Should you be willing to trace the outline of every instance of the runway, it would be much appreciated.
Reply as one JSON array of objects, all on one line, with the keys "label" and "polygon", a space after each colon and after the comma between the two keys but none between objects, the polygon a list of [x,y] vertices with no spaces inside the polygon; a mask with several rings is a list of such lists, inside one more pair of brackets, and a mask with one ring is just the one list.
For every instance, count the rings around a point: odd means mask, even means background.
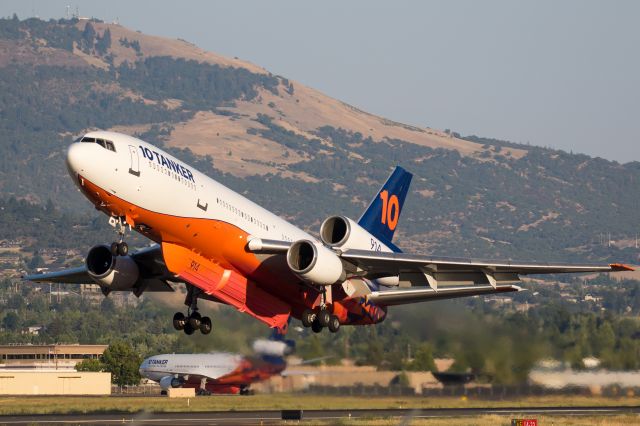
[{"label": "runway", "polygon": [[[261,410],[255,411],[180,412],[174,413],[158,413],[144,412],[134,413],[54,415],[34,415],[0,416],[0,424],[110,424],[175,425],[179,424],[246,425],[278,424],[283,422],[281,410]],[[604,407],[585,406],[581,407],[540,407],[464,408],[404,409],[303,410],[302,420],[328,422],[360,417],[375,418],[419,419],[438,418],[473,417],[488,415],[513,416],[515,418],[529,418],[542,415],[579,416],[601,416],[627,414],[640,415],[640,406],[612,406]]]}]

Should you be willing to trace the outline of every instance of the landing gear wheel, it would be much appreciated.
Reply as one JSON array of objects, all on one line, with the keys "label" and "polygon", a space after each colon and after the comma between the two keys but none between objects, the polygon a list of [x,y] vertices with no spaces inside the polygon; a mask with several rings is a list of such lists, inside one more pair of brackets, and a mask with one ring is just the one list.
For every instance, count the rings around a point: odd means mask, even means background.
[{"label": "landing gear wheel", "polygon": [[192,335],[195,331],[196,329],[192,327],[190,322],[186,322],[184,329],[185,334],[190,335]]},{"label": "landing gear wheel", "polygon": [[309,309],[305,309],[302,314],[301,317],[302,324],[306,327],[311,327],[312,324],[316,317],[316,316],[315,312]]},{"label": "landing gear wheel", "polygon": [[212,322],[210,318],[206,316],[200,320],[200,324],[199,328],[202,334],[205,335],[209,334],[212,330]]},{"label": "landing gear wheel", "polygon": [[319,333],[322,331],[323,327],[320,323],[317,317],[312,323],[311,328],[314,333]]},{"label": "landing gear wheel", "polygon": [[331,317],[331,315],[328,310],[324,309],[322,309],[318,311],[317,317],[319,324],[323,327],[327,327],[329,324]]},{"label": "landing gear wheel", "polygon": [[196,311],[189,316],[188,321],[188,322],[194,330],[199,329],[201,322],[201,315]]},{"label": "landing gear wheel", "polygon": [[110,251],[113,256],[117,256],[118,254],[118,244],[117,242],[113,242],[110,246]]},{"label": "landing gear wheel", "polygon": [[187,321],[183,313],[182,312],[178,312],[174,314],[173,321],[173,325],[176,330],[183,330],[185,327]]},{"label": "landing gear wheel", "polygon": [[340,322],[339,318],[335,315],[331,315],[330,318],[328,325],[328,329],[333,333],[335,333],[339,330],[340,326]]},{"label": "landing gear wheel", "polygon": [[129,251],[128,244],[125,242],[121,242],[117,244],[117,252],[120,256],[124,256],[128,255],[128,249]]}]

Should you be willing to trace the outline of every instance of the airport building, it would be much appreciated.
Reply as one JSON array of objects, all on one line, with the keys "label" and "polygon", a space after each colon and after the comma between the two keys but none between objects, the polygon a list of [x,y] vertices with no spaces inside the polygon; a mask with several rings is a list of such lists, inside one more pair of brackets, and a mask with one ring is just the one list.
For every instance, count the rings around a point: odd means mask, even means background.
[{"label": "airport building", "polygon": [[0,370],[0,395],[109,395],[111,391],[111,374],[100,372],[76,372],[72,370]]},{"label": "airport building", "polygon": [[84,345],[74,344],[66,345],[62,344],[42,345],[33,345],[14,344],[10,345],[0,345],[0,369],[64,369],[74,370],[77,363],[85,359],[98,359],[108,347],[107,345]]},{"label": "airport building", "polygon": [[76,364],[85,359],[98,359],[104,352],[108,345],[62,345],[58,344],[50,345],[15,345],[0,345],[0,395],[109,395],[111,391],[111,374],[103,372],[79,372],[75,371]]}]

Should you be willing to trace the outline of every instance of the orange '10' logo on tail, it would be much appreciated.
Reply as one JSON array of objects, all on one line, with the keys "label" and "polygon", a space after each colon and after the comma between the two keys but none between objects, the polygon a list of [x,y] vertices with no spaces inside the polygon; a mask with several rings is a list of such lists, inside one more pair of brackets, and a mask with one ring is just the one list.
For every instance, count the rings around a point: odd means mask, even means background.
[{"label": "orange '10' logo on tail", "polygon": [[381,223],[386,225],[391,231],[395,230],[398,223],[400,211],[399,202],[397,197],[394,193],[389,196],[388,190],[384,190],[380,192],[380,197],[382,201]]}]

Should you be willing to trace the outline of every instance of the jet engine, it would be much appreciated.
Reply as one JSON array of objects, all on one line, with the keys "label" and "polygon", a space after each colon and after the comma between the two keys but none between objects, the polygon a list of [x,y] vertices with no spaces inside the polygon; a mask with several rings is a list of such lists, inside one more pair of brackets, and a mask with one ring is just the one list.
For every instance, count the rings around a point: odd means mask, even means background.
[{"label": "jet engine", "polygon": [[[350,218],[342,216],[331,216],[322,223],[320,230],[320,238],[326,245],[344,250],[349,249],[392,252],[387,246]],[[389,286],[397,286],[399,283],[399,275],[386,276],[380,275],[371,277],[378,285]]]},{"label": "jet engine", "polygon": [[136,263],[131,256],[113,256],[109,247],[105,245],[100,245],[92,248],[89,252],[86,259],[86,265],[88,273],[93,280],[104,289],[113,290],[127,290],[133,288],[137,282],[139,277],[139,269]]},{"label": "jet engine", "polygon": [[162,377],[159,382],[160,385],[163,390],[167,390],[170,388],[176,388],[180,387],[184,385],[185,381],[184,379],[180,377],[175,377],[170,375],[168,376]]},{"label": "jet engine", "polygon": [[342,216],[331,216],[322,223],[320,230],[320,238],[326,245],[343,249],[355,249],[375,251],[390,251],[388,247],[350,218]]},{"label": "jet engine", "polygon": [[283,341],[277,340],[257,339],[253,344],[253,349],[255,353],[262,355],[272,356],[279,357],[283,357],[289,355],[293,353],[295,349],[295,342],[291,340],[285,340]]},{"label": "jet engine", "polygon": [[345,272],[341,261],[337,254],[330,249],[322,245],[314,243],[308,240],[299,240],[291,245],[287,253],[287,262],[289,267],[296,275],[305,280],[317,285],[331,285],[345,279]]}]

